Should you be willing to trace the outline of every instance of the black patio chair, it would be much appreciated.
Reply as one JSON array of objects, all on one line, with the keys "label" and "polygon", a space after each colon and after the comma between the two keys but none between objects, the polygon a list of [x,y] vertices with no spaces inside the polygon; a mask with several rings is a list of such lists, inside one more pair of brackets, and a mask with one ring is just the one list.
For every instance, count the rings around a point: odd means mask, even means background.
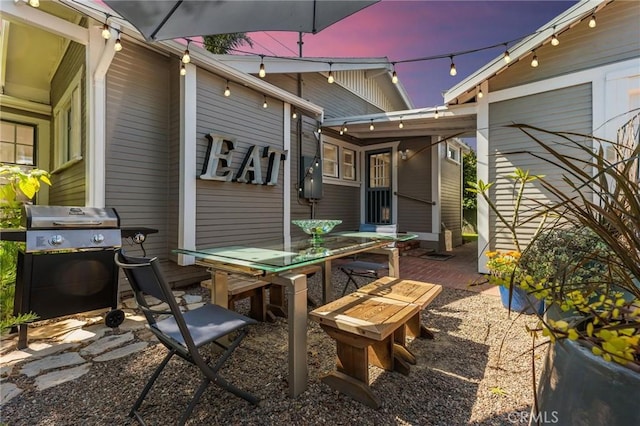
[{"label": "black patio chair", "polygon": [[[138,258],[127,256],[120,250],[115,253],[116,264],[122,268],[134,292],[136,302],[146,318],[151,331],[169,351],[152,375],[129,413],[129,417],[135,418],[140,424],[145,424],[138,410],[147,394],[162,371],[172,357],[176,355],[196,366],[204,376],[191,401],[181,416],[179,424],[184,424],[208,385],[211,382],[257,406],[259,401],[256,397],[230,384],[217,373],[247,334],[247,326],[258,322],[217,305],[208,303],[199,308],[182,313],[178,304],[173,295],[170,287],[163,277],[158,265],[158,259]],[[199,349],[211,343],[219,346],[222,350],[214,363],[208,358],[203,357]],[[153,296],[168,305],[168,310],[156,310],[149,306],[145,295]]]},{"label": "black patio chair", "polygon": [[[347,275],[348,279],[343,289],[342,296],[346,294],[347,289],[351,283],[356,287],[356,291],[359,287],[358,283],[354,277],[360,277],[372,279],[376,279],[380,277],[383,272],[389,270],[388,262],[376,262],[359,260],[355,257],[353,261],[343,264],[340,268],[341,271]],[[382,234],[386,233],[395,235],[397,232],[397,227],[395,224],[387,225],[361,224],[359,228],[359,232],[374,232]],[[396,243],[391,243],[390,246],[392,246]]]}]

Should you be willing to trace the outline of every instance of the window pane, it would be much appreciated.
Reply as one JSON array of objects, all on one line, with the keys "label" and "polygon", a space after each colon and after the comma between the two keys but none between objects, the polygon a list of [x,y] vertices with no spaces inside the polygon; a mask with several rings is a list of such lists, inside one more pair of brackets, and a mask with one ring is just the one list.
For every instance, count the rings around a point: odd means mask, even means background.
[{"label": "window pane", "polygon": [[324,142],[323,147],[323,175],[331,177],[338,177],[338,147]]},{"label": "window pane", "polygon": [[16,163],[24,165],[34,165],[33,158],[33,147],[24,145],[16,145]]},{"label": "window pane", "polygon": [[0,141],[5,142],[15,142],[15,125],[11,123],[2,122],[1,124],[0,122]]},{"label": "window pane", "polygon": [[355,180],[355,155],[354,151],[347,149],[343,149],[343,178],[350,180]]},{"label": "window pane", "polygon": [[387,152],[383,153],[370,155],[369,176],[369,184],[370,188],[385,188],[390,186],[391,178],[391,170],[390,166],[391,154]]},{"label": "window pane", "polygon": [[15,144],[11,143],[0,142],[0,162],[7,163],[15,163],[15,149],[14,151]]},{"label": "window pane", "polygon": [[18,125],[16,129],[17,133],[16,143],[25,145],[29,145],[33,146],[34,142],[34,127],[28,126]]}]

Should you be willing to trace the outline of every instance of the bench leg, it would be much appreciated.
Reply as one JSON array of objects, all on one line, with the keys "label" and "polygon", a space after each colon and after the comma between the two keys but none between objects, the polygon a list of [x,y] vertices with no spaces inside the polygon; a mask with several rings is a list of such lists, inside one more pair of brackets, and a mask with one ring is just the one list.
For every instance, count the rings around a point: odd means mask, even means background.
[{"label": "bench leg", "polygon": [[341,393],[346,395],[374,409],[380,408],[381,402],[379,398],[373,393],[368,385],[346,374],[336,371],[335,371],[322,378],[322,382]]},{"label": "bench leg", "polygon": [[287,309],[285,304],[284,287],[280,285],[272,285],[270,288],[268,309],[273,315],[285,318],[287,317]]},{"label": "bench leg", "polygon": [[430,339],[434,339],[434,333],[427,328],[421,324],[420,313],[419,312],[407,322],[406,329],[406,333],[408,337],[416,338],[420,337]]}]

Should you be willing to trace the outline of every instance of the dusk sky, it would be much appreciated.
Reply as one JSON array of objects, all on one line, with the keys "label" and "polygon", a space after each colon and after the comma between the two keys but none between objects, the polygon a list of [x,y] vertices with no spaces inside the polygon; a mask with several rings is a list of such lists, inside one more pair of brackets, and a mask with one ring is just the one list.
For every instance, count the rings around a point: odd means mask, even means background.
[{"label": "dusk sky", "polygon": [[[335,24],[315,35],[307,34],[303,36],[303,57],[386,57],[392,62],[448,54],[459,51],[472,50],[517,39],[530,34],[559,14],[573,5],[577,1],[487,1],[383,0]],[[503,53],[505,47],[499,47],[490,50],[454,57],[454,61],[458,72],[455,77],[449,76],[450,58],[407,63],[398,63],[395,67],[399,77],[416,108],[443,105],[442,92],[450,88],[481,66]],[[298,56],[297,33],[277,32],[248,33],[254,42],[253,52],[273,56]]]}]

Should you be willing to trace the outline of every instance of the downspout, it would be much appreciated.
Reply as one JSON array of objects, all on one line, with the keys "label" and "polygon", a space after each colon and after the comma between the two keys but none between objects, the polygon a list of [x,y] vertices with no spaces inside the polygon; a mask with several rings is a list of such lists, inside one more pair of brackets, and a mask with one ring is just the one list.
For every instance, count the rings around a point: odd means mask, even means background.
[{"label": "downspout", "polygon": [[[89,94],[89,103],[91,110],[90,120],[88,124],[89,130],[89,137],[86,146],[86,177],[87,187],[85,191],[85,206],[105,207],[106,195],[106,74],[109,69],[115,55],[114,45],[118,27],[111,26],[112,37],[108,40],[104,40],[101,35],[100,29],[96,26],[90,28],[88,49],[89,63],[90,67],[87,74],[92,76]],[[102,51],[98,53],[99,46],[102,41]]]}]

